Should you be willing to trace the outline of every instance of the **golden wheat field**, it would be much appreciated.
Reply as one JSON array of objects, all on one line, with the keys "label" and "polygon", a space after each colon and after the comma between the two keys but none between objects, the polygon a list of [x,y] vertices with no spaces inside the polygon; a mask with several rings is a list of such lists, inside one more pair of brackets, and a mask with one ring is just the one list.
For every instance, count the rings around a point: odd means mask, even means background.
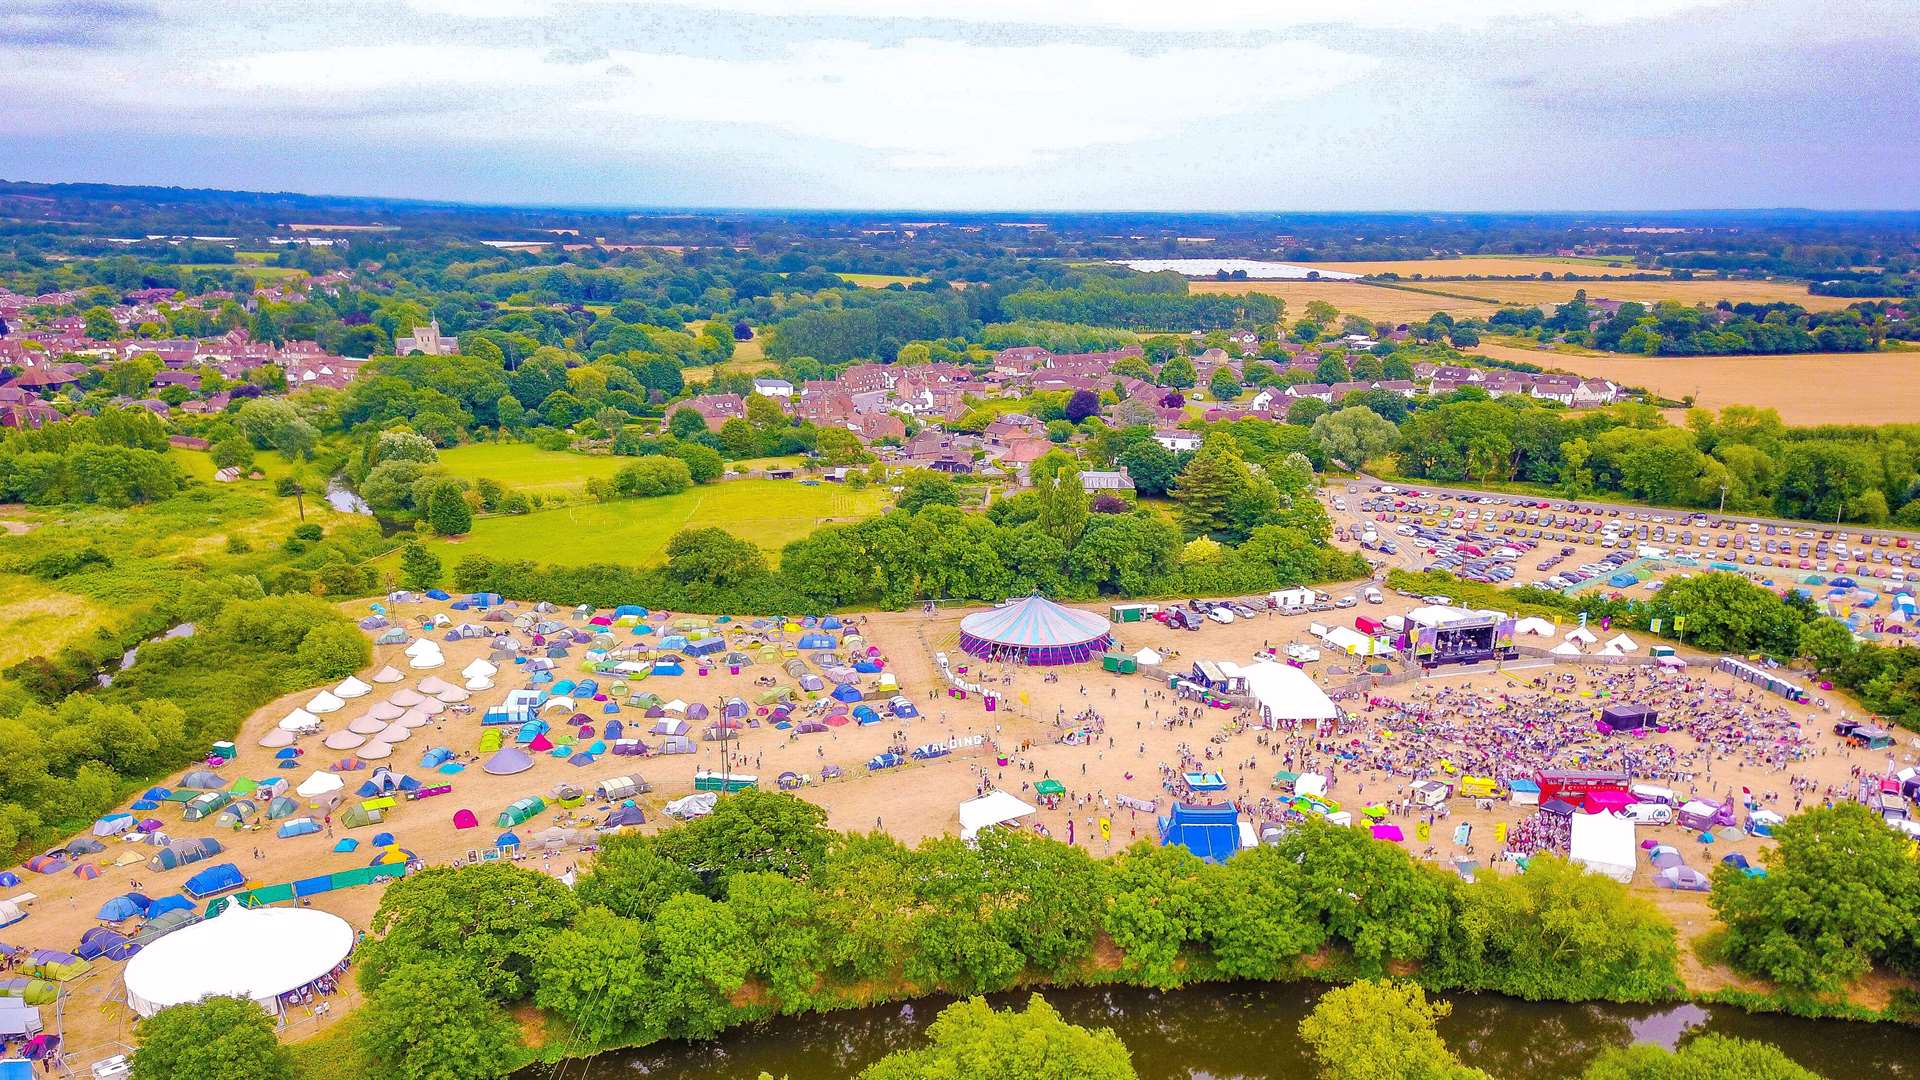
[{"label": "golden wheat field", "polygon": [[1545,305],[1570,301],[1576,292],[1584,289],[1590,299],[1608,299],[1648,303],[1671,300],[1689,305],[1704,304],[1710,306],[1722,299],[1751,303],[1790,302],[1814,311],[1844,308],[1858,299],[1810,295],[1804,282],[1788,280],[1758,281],[1693,280],[1689,281],[1623,281],[1606,283],[1589,281],[1513,281],[1435,282],[1433,288],[1500,304]]},{"label": "golden wheat field", "polygon": [[1692,395],[1698,407],[1716,409],[1735,404],[1774,408],[1788,425],[1910,422],[1920,414],[1920,351],[1749,356],[1685,357],[1586,356],[1482,343],[1475,351],[1497,359],[1528,362],[1647,389],[1676,401]]},{"label": "golden wheat field", "polygon": [[1393,273],[1406,277],[1418,274],[1427,278],[1500,277],[1572,272],[1588,277],[1624,276],[1642,273],[1666,273],[1638,269],[1627,259],[1618,267],[1608,266],[1607,261],[1545,256],[1465,256],[1445,259],[1330,262],[1302,263],[1314,269],[1366,275]]},{"label": "golden wheat field", "polygon": [[1498,310],[1496,304],[1460,300],[1369,284],[1334,281],[1219,281],[1197,280],[1189,283],[1192,292],[1234,294],[1257,293],[1278,297],[1286,301],[1288,318],[1298,318],[1309,301],[1321,300],[1331,304],[1342,312],[1378,321],[1400,322],[1423,321],[1437,311],[1445,311],[1457,317],[1472,315],[1487,316]]}]

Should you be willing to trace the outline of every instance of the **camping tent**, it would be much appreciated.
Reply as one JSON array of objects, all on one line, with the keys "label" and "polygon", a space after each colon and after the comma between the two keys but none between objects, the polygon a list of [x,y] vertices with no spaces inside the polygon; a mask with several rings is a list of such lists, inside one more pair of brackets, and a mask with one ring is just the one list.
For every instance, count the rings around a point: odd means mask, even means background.
[{"label": "camping tent", "polygon": [[322,690],[311,699],[305,707],[310,712],[316,714],[325,714],[337,711],[344,707],[345,702],[341,698],[326,690]]},{"label": "camping tent", "polygon": [[499,814],[497,824],[504,829],[520,825],[546,809],[546,802],[540,796],[530,796],[515,801]]},{"label": "camping tent", "polygon": [[339,791],[345,784],[338,775],[328,772],[314,772],[294,790],[297,794],[306,798],[313,798]]},{"label": "camping tent", "polygon": [[1636,845],[1633,819],[1609,813],[1582,814],[1572,816],[1570,861],[1591,871],[1624,883],[1631,881],[1634,872]]},{"label": "camping tent", "polygon": [[527,752],[517,747],[505,747],[497,751],[483,763],[483,771],[492,775],[510,775],[526,771],[532,767],[532,760]]},{"label": "camping tent", "polygon": [[183,888],[186,895],[197,900],[242,887],[245,879],[235,864],[229,862],[215,865],[199,872],[188,879]]}]

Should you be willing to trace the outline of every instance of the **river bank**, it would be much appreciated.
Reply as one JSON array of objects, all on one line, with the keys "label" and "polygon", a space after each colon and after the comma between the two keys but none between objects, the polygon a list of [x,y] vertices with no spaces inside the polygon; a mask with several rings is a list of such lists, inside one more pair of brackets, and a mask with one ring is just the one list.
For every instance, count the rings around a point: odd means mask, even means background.
[{"label": "river bank", "polygon": [[[1812,1020],[1688,1002],[1660,1005],[1538,1003],[1487,994],[1447,995],[1455,1008],[1439,1028],[1448,1045],[1465,1060],[1500,1078],[1569,1077],[1607,1048],[1639,1041],[1671,1048],[1699,1034],[1714,1033],[1768,1042],[1823,1076],[1920,1077],[1920,1029],[1907,1025]],[[1195,1077],[1232,1077],[1248,1080],[1312,1075],[1313,1066],[1295,1031],[1326,987],[1313,982],[1203,984],[1172,991],[1114,987],[1046,990],[1043,995],[1073,1024],[1112,1028],[1128,1046],[1142,1080],[1190,1080]],[[553,1065],[534,1065],[515,1074],[516,1080],[601,1080],[636,1075],[658,1080],[756,1076],[762,1071],[794,1080],[840,1080],[890,1052],[916,1044],[949,998],[932,999],[770,1020],[741,1026],[708,1043],[666,1042]],[[1020,1004],[1027,990],[989,996],[997,1008]]]}]

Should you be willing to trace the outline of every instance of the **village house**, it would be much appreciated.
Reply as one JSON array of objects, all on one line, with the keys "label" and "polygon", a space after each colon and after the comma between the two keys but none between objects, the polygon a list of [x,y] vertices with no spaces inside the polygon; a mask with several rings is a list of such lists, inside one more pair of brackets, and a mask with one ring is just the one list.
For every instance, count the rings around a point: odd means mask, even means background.
[{"label": "village house", "polygon": [[754,394],[771,398],[789,399],[794,395],[795,389],[791,383],[782,379],[770,377],[755,377],[752,384],[752,390]]},{"label": "village house", "polygon": [[743,398],[736,394],[708,394],[689,398],[669,408],[669,420],[673,412],[690,408],[705,420],[710,429],[716,429],[730,419],[745,417],[745,403]]},{"label": "village house", "polygon": [[1202,439],[1199,433],[1175,429],[1161,429],[1155,431],[1153,437],[1158,444],[1170,451],[1191,451],[1199,449]]},{"label": "village house", "polygon": [[1078,475],[1084,492],[1091,495],[1110,493],[1132,492],[1136,489],[1127,469],[1123,467],[1117,470],[1104,471],[1096,470],[1081,471]]}]

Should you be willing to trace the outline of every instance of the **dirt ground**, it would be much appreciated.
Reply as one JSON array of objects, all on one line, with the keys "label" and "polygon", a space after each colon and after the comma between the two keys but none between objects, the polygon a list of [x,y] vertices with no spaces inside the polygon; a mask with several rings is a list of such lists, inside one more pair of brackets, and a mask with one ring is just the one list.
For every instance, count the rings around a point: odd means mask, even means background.
[{"label": "dirt ground", "polygon": [[[914,721],[842,726],[804,737],[761,724],[732,742],[737,769],[757,773],[766,788],[785,769],[816,779],[796,793],[825,807],[834,829],[882,829],[908,842],[958,831],[957,803],[995,786],[1034,803],[1033,784],[1049,776],[1065,785],[1068,795],[1027,822],[1104,855],[1157,832],[1152,814],[1114,807],[1120,793],[1167,808],[1161,769],[1180,765],[1183,748],[1228,779],[1226,796],[1250,807],[1273,794],[1271,777],[1280,768],[1324,767],[1331,758],[1307,738],[1268,737],[1236,713],[1179,701],[1160,683],[1087,665],[1050,669],[983,667],[957,650],[961,610],[869,614],[852,620],[922,712]],[[396,772],[452,784],[451,794],[399,805],[382,824],[350,833],[338,826],[316,836],[276,840],[271,824],[237,834],[179,821],[174,806],[157,812],[175,837],[218,836],[254,886],[367,864],[372,834],[387,830],[426,864],[447,864],[489,848],[500,830],[493,819],[512,800],[624,774],[643,776],[653,790],[640,799],[652,831],[664,825],[663,804],[692,791],[695,769],[720,766],[720,744],[700,741],[697,755],[646,758],[606,757],[585,768],[542,754],[525,774],[491,777],[476,767],[447,778],[419,769],[420,754],[433,745],[470,756],[480,743],[480,713],[523,683],[508,666],[493,689],[472,694],[470,715],[445,711],[398,746],[386,764]],[[24,888],[39,895],[28,920],[0,934],[10,945],[71,949],[105,900],[135,887],[152,896],[171,895],[199,866],[158,874],[141,865],[104,869],[98,880],[22,873]],[[487,652],[483,639],[445,643],[446,664],[431,671],[408,670],[401,646],[380,646],[363,680],[390,663],[408,676],[323,717],[323,734],[302,738],[301,768],[279,773],[257,739],[315,690],[286,695],[247,720],[229,776],[287,776],[294,784],[348,754],[319,746],[324,733],[337,731],[394,690],[434,674],[454,683],[468,661]],[[1310,621],[1350,623],[1352,615],[1402,613],[1415,602],[1392,595],[1384,606],[1306,616],[1267,615],[1189,633],[1149,622],[1114,628],[1126,650],[1150,646],[1166,655],[1166,670],[1184,673],[1198,659],[1250,662],[1260,650],[1307,640]],[[1607,674],[1536,664],[1438,676],[1375,693],[1383,702],[1557,694],[1575,701],[1600,689]],[[75,1063],[91,1062],[132,1039],[117,964],[102,961],[69,988],[58,1018]],[[1810,733],[1815,755],[1787,770],[1821,786],[1844,785],[1850,764],[1884,770],[1891,757],[1848,753],[1827,732],[1832,719],[1852,706],[1832,696],[1824,707],[1791,707]],[[633,688],[714,706],[731,694],[755,700],[755,678],[772,675],[784,687],[796,682],[774,665],[758,664],[731,676],[724,670],[634,682]],[[1464,820],[1475,825],[1477,857],[1486,864],[1493,824],[1515,825],[1533,809],[1499,802],[1482,809],[1456,798],[1451,817],[1433,827],[1430,854],[1414,837],[1415,818],[1397,815],[1416,854],[1452,859],[1451,828]],[[1355,764],[1339,766],[1333,797],[1353,808],[1398,797],[1407,781]],[[991,746],[876,772],[864,767],[878,753],[972,734],[986,736]],[[1756,793],[1785,793],[1781,770],[1722,757],[1702,795],[1750,786]],[[949,697],[933,657],[940,652],[1003,695],[1003,708],[988,713],[980,696]],[[364,929],[380,898],[380,885],[322,894],[312,902]],[[1641,832],[1679,846],[1702,871],[1730,850],[1754,856],[1764,841],[1749,838],[1705,852],[1677,826]],[[1350,700],[1351,718],[1337,737],[1376,747],[1390,739],[1378,710]],[[525,838],[553,824],[578,825],[597,820],[610,805],[592,800],[574,812],[553,807],[516,830]],[[591,857],[580,849],[521,855],[519,862],[564,877]],[[350,1008],[351,996],[328,1003],[326,1014],[292,1016],[286,1037],[303,1039]],[[1705,927],[1704,897],[1654,893],[1643,865],[1635,884]],[[1100,712],[1104,733],[1082,746],[1058,741],[1088,708]],[[1354,660],[1334,655],[1309,667],[1322,684],[1338,684]],[[463,807],[481,817],[479,829],[457,831],[450,820]],[[364,842],[354,854],[330,850],[339,835],[355,835]],[[1526,685],[1560,676],[1573,680],[1551,692]],[[843,780],[817,780],[828,763],[845,769]],[[415,616],[438,608],[402,604],[399,614]],[[347,796],[368,773],[346,773]],[[619,714],[627,725],[643,724],[638,709]],[[579,677],[568,659],[556,676]],[[1569,756],[1592,752],[1591,746],[1569,745]],[[1724,677],[1705,676],[1705,682],[1731,689]],[[1111,839],[1100,835],[1100,819],[1111,822]],[[1785,814],[1784,797],[1764,800]],[[110,842],[104,861],[124,850]],[[1911,747],[1893,756],[1911,762]]]}]

